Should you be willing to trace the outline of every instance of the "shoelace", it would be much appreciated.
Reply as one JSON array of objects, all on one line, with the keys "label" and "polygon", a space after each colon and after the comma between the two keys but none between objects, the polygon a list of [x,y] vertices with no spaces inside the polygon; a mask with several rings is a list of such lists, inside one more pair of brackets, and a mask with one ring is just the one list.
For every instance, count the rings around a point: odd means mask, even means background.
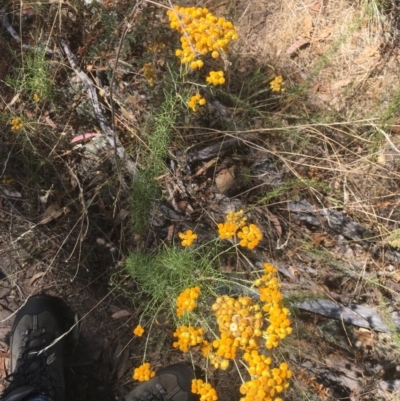
[{"label": "shoelace", "polygon": [[[6,380],[10,382],[10,384],[3,394],[3,397],[16,389],[25,386],[32,386],[38,392],[52,397],[55,393],[57,388],[61,388],[61,384],[52,377],[51,376],[49,370],[49,365],[47,362],[49,356],[47,352],[42,353],[38,356],[38,352],[46,346],[49,342],[45,337],[46,332],[44,331],[36,336],[34,336],[27,334],[20,354],[17,361],[17,367],[13,373],[6,377]],[[27,346],[33,341],[37,341],[38,339],[40,344],[33,346]]]}]

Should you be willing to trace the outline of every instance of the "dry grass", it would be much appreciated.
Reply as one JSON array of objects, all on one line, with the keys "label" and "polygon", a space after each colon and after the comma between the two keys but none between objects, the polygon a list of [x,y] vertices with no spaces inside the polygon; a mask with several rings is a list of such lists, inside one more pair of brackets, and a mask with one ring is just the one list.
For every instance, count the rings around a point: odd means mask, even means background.
[{"label": "dry grass", "polygon": [[[306,95],[304,108],[308,110],[333,110],[341,113],[341,118],[345,120],[350,119],[380,117],[388,106],[397,89],[397,81],[396,72],[400,66],[397,53],[394,48],[392,22],[388,16],[382,13],[373,1],[360,1],[333,0],[328,2],[308,0],[285,0],[281,2],[256,1],[239,7],[236,16],[239,22],[240,40],[238,46],[243,57],[256,56],[261,62],[270,67],[278,74],[283,74],[293,86],[301,86]],[[301,42],[306,43],[299,48]]]}]

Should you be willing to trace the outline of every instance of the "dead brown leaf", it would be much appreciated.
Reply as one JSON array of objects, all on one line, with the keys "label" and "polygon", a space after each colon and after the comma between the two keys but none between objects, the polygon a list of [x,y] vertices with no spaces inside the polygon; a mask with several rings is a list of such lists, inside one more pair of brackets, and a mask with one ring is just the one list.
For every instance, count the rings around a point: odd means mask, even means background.
[{"label": "dead brown leaf", "polygon": [[302,36],[303,34],[306,38],[310,38],[313,30],[313,21],[311,16],[306,16],[303,21],[302,28]]},{"label": "dead brown leaf", "polygon": [[321,31],[318,35],[319,36],[314,36],[313,39],[315,41],[321,41],[325,39],[331,35],[333,28],[333,26],[331,25],[329,25]]},{"label": "dead brown leaf", "polygon": [[7,375],[7,369],[6,364],[7,366],[6,360],[9,360],[10,358],[10,357],[9,353],[5,353],[4,352],[0,353],[0,378],[4,379]]},{"label": "dead brown leaf", "polygon": [[47,273],[43,272],[39,272],[35,274],[34,274],[29,281],[29,286],[33,286],[31,285],[39,278],[45,275]]},{"label": "dead brown leaf", "polygon": [[127,371],[129,359],[129,348],[125,348],[121,356],[117,366],[117,379],[119,380],[124,374]]},{"label": "dead brown leaf", "polygon": [[175,225],[170,225],[168,228],[166,242],[170,244],[172,241]]},{"label": "dead brown leaf", "polygon": [[57,127],[56,125],[49,116],[46,116],[45,118],[45,122],[54,129],[58,128]]},{"label": "dead brown leaf", "polygon": [[200,168],[199,169],[194,175],[194,177],[196,177],[202,174],[210,167],[216,163],[218,159],[218,157],[215,157],[207,162]]},{"label": "dead brown leaf", "polygon": [[227,169],[223,169],[219,172],[215,178],[215,182],[218,189],[220,193],[224,193],[230,189],[236,183],[235,176],[235,170],[236,170],[235,166],[233,166]]},{"label": "dead brown leaf", "polygon": [[114,225],[117,226],[128,217],[129,213],[130,212],[124,209],[121,209],[116,217],[114,221]]},{"label": "dead brown leaf", "polygon": [[368,348],[371,350],[375,349],[374,348],[377,343],[377,338],[375,333],[371,330],[364,328],[359,328],[353,327],[354,334],[357,339],[356,346],[359,347]]},{"label": "dead brown leaf", "polygon": [[268,218],[277,232],[279,236],[279,238],[282,234],[282,227],[279,220],[277,216],[268,211],[267,210],[267,214]]},{"label": "dead brown leaf", "polygon": [[351,81],[351,79],[349,78],[344,78],[346,79],[337,80],[329,86],[331,91],[336,91],[336,90],[348,85]]},{"label": "dead brown leaf", "polygon": [[321,11],[323,4],[323,0],[316,1],[306,0],[305,1],[305,2],[311,11],[315,13],[319,13]]},{"label": "dead brown leaf", "polygon": [[305,38],[301,38],[298,40],[289,47],[286,51],[286,52],[290,57],[304,46],[310,44],[310,40]]},{"label": "dead brown leaf", "polygon": [[38,225],[43,225],[47,224],[53,220],[56,219],[65,213],[69,211],[69,209],[67,208],[61,208],[57,202],[53,202],[55,203],[50,204],[47,208],[43,214],[41,219]]},{"label": "dead brown leaf", "polygon": [[126,310],[120,310],[116,312],[111,316],[111,318],[116,319],[120,319],[126,317],[128,317],[132,315],[132,313]]},{"label": "dead brown leaf", "polygon": [[181,211],[190,213],[190,214],[194,212],[194,210],[193,208],[188,201],[184,200],[182,200],[176,203],[178,207]]},{"label": "dead brown leaf", "polygon": [[356,63],[360,64],[366,61],[377,54],[379,54],[379,49],[381,45],[381,43],[379,43],[375,46],[367,47],[364,51],[360,57],[355,60]]}]

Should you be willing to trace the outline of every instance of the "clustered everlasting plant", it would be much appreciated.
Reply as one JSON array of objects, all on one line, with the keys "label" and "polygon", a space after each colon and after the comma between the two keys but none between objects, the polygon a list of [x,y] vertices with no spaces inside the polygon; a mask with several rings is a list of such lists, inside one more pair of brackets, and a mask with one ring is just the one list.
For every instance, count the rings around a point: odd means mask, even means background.
[{"label": "clustered everlasting plant", "polygon": [[[176,298],[175,311],[178,321],[186,324],[179,324],[173,334],[174,340],[172,346],[185,353],[197,352],[216,369],[226,370],[232,361],[239,360],[246,368],[249,378],[240,385],[239,391],[242,396],[239,401],[282,401],[280,395],[288,386],[292,374],[286,362],[279,362],[273,352],[292,331],[289,309],[284,306],[276,268],[268,263],[264,263],[263,274],[252,283],[258,294],[258,301],[249,296],[234,297],[227,295],[218,295],[211,307],[211,312],[215,322],[215,326],[205,317],[210,310],[206,302],[198,303],[202,290],[200,285],[184,289]],[[249,224],[243,210],[227,213],[224,223],[218,224],[219,238],[232,240],[236,236],[240,240],[239,245],[252,249],[256,246],[262,237],[260,230],[255,224]],[[200,401],[215,401],[219,398],[211,384],[195,378],[192,382],[192,392],[200,395]],[[154,376],[149,364],[147,363],[134,370],[134,380],[147,380]],[[178,234],[182,241],[186,241],[184,246],[190,246],[196,235],[191,229],[184,233]],[[143,329],[139,324],[133,332],[137,335],[141,335]],[[207,288],[205,282],[204,293],[207,298]],[[186,323],[196,321],[196,326]]]},{"label": "clustered everlasting plant", "polygon": [[[215,331],[209,331],[207,327],[179,326],[173,334],[177,340],[173,344],[173,348],[178,348],[185,353],[192,347],[200,345],[202,356],[207,359],[215,368],[224,370],[228,368],[231,360],[240,359],[246,366],[251,379],[240,385],[241,401],[281,401],[279,394],[289,386],[289,380],[292,374],[285,362],[280,363],[277,367],[273,367],[273,356],[266,353],[279,346],[280,341],[292,332],[291,323],[289,319],[289,310],[283,306],[283,299],[277,277],[277,271],[272,265],[265,263],[263,276],[255,281],[254,285],[258,288],[260,303],[255,301],[250,297],[242,296],[235,298],[226,295],[218,296],[211,308],[215,316],[219,335]],[[215,400],[216,393],[212,392],[210,384],[205,389],[195,379],[191,385],[195,392],[202,395],[206,401]],[[191,293],[195,289],[189,288],[179,295]],[[192,303],[185,313],[190,313],[194,308]],[[177,312],[182,317],[182,310],[179,305]],[[201,291],[196,286],[196,295]],[[209,341],[210,336],[214,337],[213,341]]]},{"label": "clustered everlasting plant", "polygon": [[[180,60],[182,64],[188,64],[192,70],[202,69],[205,64],[201,58],[210,54],[212,58],[216,59],[220,57],[226,60],[226,53],[230,42],[237,39],[238,35],[236,29],[233,24],[223,18],[219,18],[215,16],[206,8],[184,7],[175,6],[172,10],[167,11],[171,28],[178,31],[181,35],[180,39],[181,45],[181,49],[177,49],[175,53]],[[225,83],[224,71],[211,71],[205,80],[212,85],[221,85]],[[194,111],[198,110],[197,104],[193,105],[193,96],[189,103],[189,107]],[[198,105],[204,105],[205,101]]]}]

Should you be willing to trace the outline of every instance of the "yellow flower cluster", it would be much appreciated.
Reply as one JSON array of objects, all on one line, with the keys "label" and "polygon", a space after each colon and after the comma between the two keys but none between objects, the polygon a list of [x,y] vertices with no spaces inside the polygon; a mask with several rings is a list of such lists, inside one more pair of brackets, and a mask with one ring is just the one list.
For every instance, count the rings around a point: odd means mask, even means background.
[{"label": "yellow flower cluster", "polygon": [[206,81],[216,86],[217,85],[223,85],[225,82],[224,72],[222,71],[210,71],[209,76],[206,77]]},{"label": "yellow flower cluster", "polygon": [[133,334],[138,335],[136,336],[140,337],[142,336],[144,332],[144,329],[140,324],[133,330]]},{"label": "yellow flower cluster", "polygon": [[40,98],[37,94],[34,94],[33,97],[34,102],[39,103],[41,99]]},{"label": "yellow flower cluster", "polygon": [[4,174],[1,180],[2,184],[9,185],[13,184],[15,181],[11,176]]},{"label": "yellow flower cluster", "polygon": [[248,362],[248,371],[251,376],[262,376],[265,371],[270,369],[270,366],[273,360],[269,357],[261,354],[259,354],[258,350],[252,350],[251,352],[247,352],[243,355],[243,359]]},{"label": "yellow flower cluster", "polygon": [[204,62],[201,60],[194,60],[196,61],[192,61],[190,64],[191,69],[195,70],[198,69],[202,68],[204,66]]},{"label": "yellow flower cluster", "polygon": [[232,23],[227,21],[223,18],[217,18],[206,8],[184,7],[174,6],[173,10],[168,10],[167,14],[169,18],[171,28],[177,30],[181,35],[180,39],[182,48],[177,50],[176,54],[180,59],[182,64],[190,63],[201,55],[206,56],[210,51],[213,58],[218,58],[221,53],[226,51],[229,43],[239,37]]},{"label": "yellow flower cluster", "polygon": [[155,376],[155,372],[151,370],[150,363],[144,363],[144,364],[135,369],[134,368],[133,379],[136,380],[143,382],[143,381],[147,381]]},{"label": "yellow flower cluster", "polygon": [[[282,401],[279,395],[288,387],[292,373],[286,363],[282,363],[277,367],[272,367],[272,357],[260,353],[260,343],[263,337],[266,341],[264,346],[269,350],[278,346],[280,341],[292,332],[291,323],[289,319],[289,310],[283,306],[283,298],[277,276],[277,269],[265,262],[263,276],[254,282],[259,291],[261,303],[257,303],[250,297],[241,297],[235,298],[224,295],[217,297],[211,308],[214,313],[218,327],[219,336],[211,342],[204,339],[204,329],[184,326],[178,327],[173,336],[178,339],[172,345],[184,352],[188,352],[189,347],[200,345],[202,355],[216,368],[224,370],[228,368],[230,361],[241,356],[246,364],[250,379],[239,388],[243,397],[239,401]],[[198,287],[186,289],[177,299],[178,315],[194,308],[200,291]],[[194,381],[192,392],[201,396],[199,401],[210,401],[216,399],[217,395],[210,385],[201,381]],[[234,226],[232,237],[238,227],[247,227],[243,211],[228,213],[227,220],[224,224]]]},{"label": "yellow flower cluster", "polygon": [[199,107],[206,104],[206,100],[199,94],[194,94],[196,95],[191,96],[190,101],[189,99],[188,105],[194,112],[198,111]]},{"label": "yellow flower cluster", "polygon": [[17,117],[11,120],[11,130],[14,131],[18,131],[22,129],[23,128],[23,124],[20,118]]},{"label": "yellow flower cluster", "polygon": [[243,247],[247,247],[250,249],[254,249],[258,244],[262,238],[262,235],[260,230],[256,225],[252,224],[248,225],[250,226],[243,226],[242,231],[238,232],[238,237],[240,240],[240,245]]},{"label": "yellow flower cluster", "polygon": [[217,354],[228,359],[234,359],[236,355],[236,349],[241,348],[246,352],[258,348],[259,338],[263,334],[262,330],[264,322],[262,311],[260,306],[253,301],[250,297],[240,297],[237,299],[224,295],[217,298],[215,303],[212,306],[218,325],[221,335],[221,339],[213,343],[214,348],[217,348]]},{"label": "yellow flower cluster", "polygon": [[223,223],[219,223],[218,225],[218,229],[219,235],[221,239],[229,239],[229,240],[233,239],[234,236],[237,230],[237,226],[235,224],[227,222]]},{"label": "yellow flower cluster", "polygon": [[242,210],[240,210],[236,212],[229,212],[226,216],[226,222],[234,224],[236,227],[240,228],[246,225],[247,219],[246,215],[245,217],[244,215],[244,211]]},{"label": "yellow flower cluster", "polygon": [[198,296],[199,298],[200,291],[200,287],[196,286],[197,287],[189,288],[185,289],[177,298],[176,303],[177,310],[176,311],[178,317],[181,317],[184,313],[189,312],[190,312],[196,307],[196,303]]},{"label": "yellow flower cluster", "polygon": [[191,326],[180,326],[172,335],[177,338],[177,341],[173,343],[173,348],[178,348],[185,353],[189,351],[189,346],[195,346],[203,342],[203,337],[204,332],[203,328],[196,329]]},{"label": "yellow flower cluster", "polygon": [[212,350],[212,344],[208,342],[210,341],[204,340],[201,345],[201,349],[203,357],[206,358],[207,358]]},{"label": "yellow flower cluster", "polygon": [[155,71],[154,67],[152,63],[146,63],[143,67],[143,74],[147,81],[150,87],[153,87],[154,85],[155,75]]},{"label": "yellow flower cluster", "polygon": [[276,347],[279,345],[279,340],[283,339],[288,335],[292,333],[291,323],[288,317],[290,315],[290,311],[283,306],[283,297],[280,291],[280,285],[276,276],[277,271],[275,267],[265,262],[264,267],[264,274],[261,279],[255,281],[255,286],[257,286],[260,294],[260,300],[264,302],[263,311],[269,315],[269,320],[270,324],[263,335],[266,340],[265,345],[268,350]]},{"label": "yellow flower cluster", "polygon": [[208,358],[211,364],[212,365],[217,369],[226,370],[229,366],[229,360],[222,357],[218,355],[214,352],[210,352],[208,356]]},{"label": "yellow flower cluster", "polygon": [[217,401],[218,397],[216,391],[211,385],[212,384],[207,383],[200,379],[193,379],[191,385],[191,393],[200,395],[200,401]]},{"label": "yellow flower cluster", "polygon": [[268,365],[267,369],[263,370],[261,374],[249,381],[242,384],[240,388],[240,393],[245,396],[239,399],[241,401],[256,401],[260,400],[267,401],[282,401],[281,397],[274,397],[290,386],[288,380],[292,377],[292,373],[289,369],[287,363],[281,363],[279,368],[274,368],[270,370]]},{"label": "yellow flower cluster", "polygon": [[247,217],[244,216],[243,210],[236,212],[229,212],[226,217],[226,222],[218,224],[218,229],[219,235],[221,239],[227,239],[232,240],[238,230],[240,230],[237,234],[237,236],[240,240],[239,244],[244,247],[248,247],[250,249],[254,249],[258,244],[262,238],[262,234],[259,228],[255,224],[251,224],[248,226],[245,225],[247,221]]},{"label": "yellow flower cluster", "polygon": [[284,92],[285,90],[285,83],[281,75],[277,76],[270,82],[270,89],[274,92]]}]

